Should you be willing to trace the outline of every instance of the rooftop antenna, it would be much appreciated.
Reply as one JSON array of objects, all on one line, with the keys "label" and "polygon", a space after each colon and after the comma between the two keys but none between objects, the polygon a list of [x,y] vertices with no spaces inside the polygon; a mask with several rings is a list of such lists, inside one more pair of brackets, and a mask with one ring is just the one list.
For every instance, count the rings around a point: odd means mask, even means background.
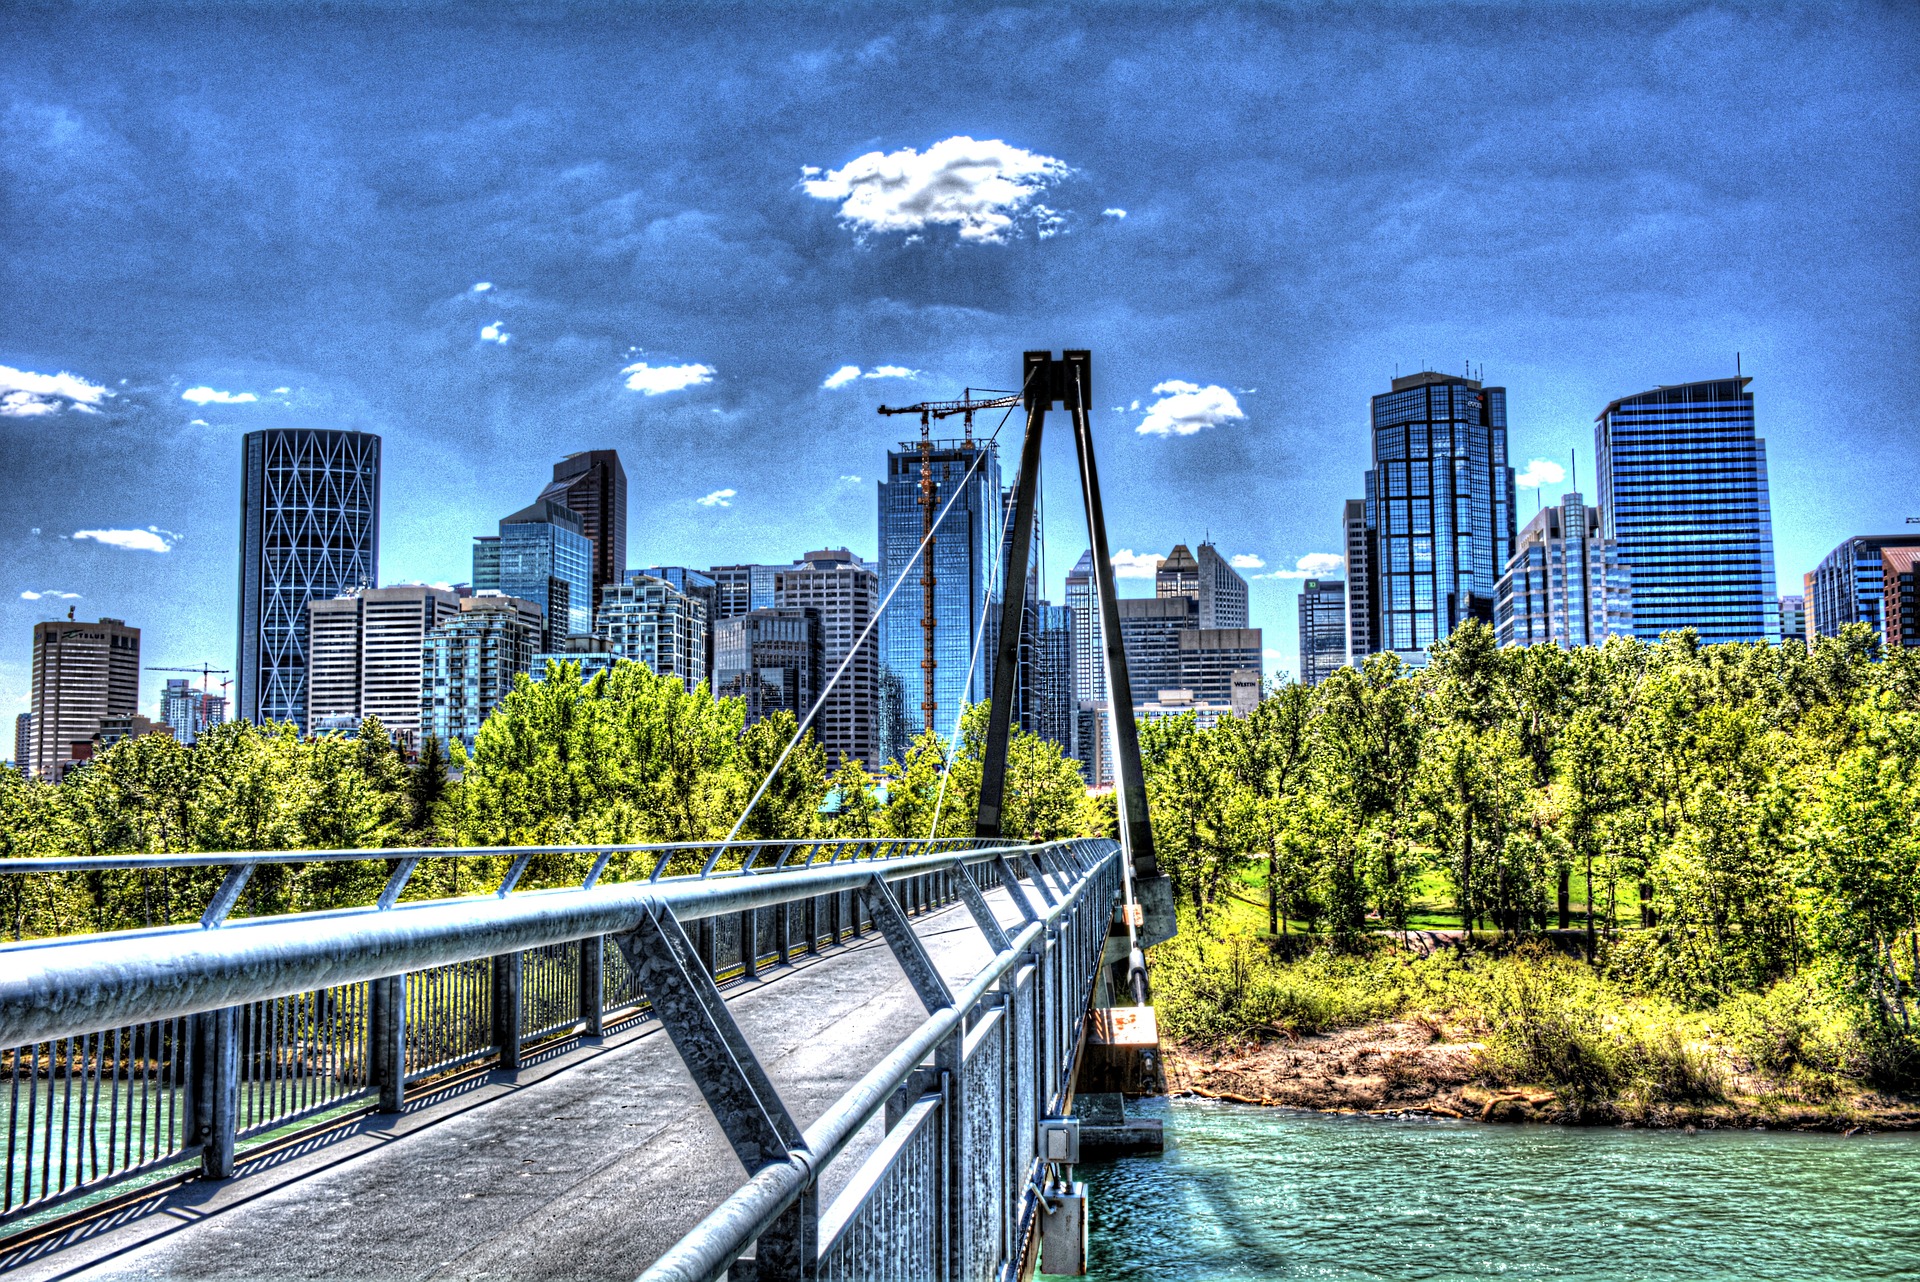
[{"label": "rooftop antenna", "polygon": [[1579,489],[1577,466],[1577,448],[1570,450],[1570,458],[1572,465],[1572,489],[1577,493]]},{"label": "rooftop antenna", "polygon": [[1742,376],[1741,359],[1741,353],[1736,350],[1736,378],[1737,382]]}]

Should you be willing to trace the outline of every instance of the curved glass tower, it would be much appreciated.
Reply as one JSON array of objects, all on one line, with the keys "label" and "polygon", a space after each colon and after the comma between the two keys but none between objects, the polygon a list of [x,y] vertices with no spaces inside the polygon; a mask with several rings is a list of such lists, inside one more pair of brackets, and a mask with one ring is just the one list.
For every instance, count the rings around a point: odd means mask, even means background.
[{"label": "curved glass tower", "polygon": [[305,725],[308,664],[307,605],[359,586],[377,587],[381,437],[368,433],[314,429],[274,429],[251,432],[244,439],[236,717],[258,722],[289,721]]},{"label": "curved glass tower", "polygon": [[1694,627],[1702,643],[1780,640],[1765,445],[1756,435],[1750,379],[1736,378],[1667,386],[1611,402],[1595,420],[1604,534],[1617,542],[1620,559],[1631,569],[1634,635],[1653,642],[1669,630]]},{"label": "curved glass tower", "polygon": [[1505,388],[1485,388],[1480,381],[1430,371],[1393,380],[1391,392],[1371,398],[1374,468],[1366,474],[1366,541],[1371,549],[1368,590],[1372,649],[1394,651],[1410,664],[1425,665],[1427,648],[1469,617],[1493,623],[1497,583],[1514,546],[1514,475],[1507,458]]}]

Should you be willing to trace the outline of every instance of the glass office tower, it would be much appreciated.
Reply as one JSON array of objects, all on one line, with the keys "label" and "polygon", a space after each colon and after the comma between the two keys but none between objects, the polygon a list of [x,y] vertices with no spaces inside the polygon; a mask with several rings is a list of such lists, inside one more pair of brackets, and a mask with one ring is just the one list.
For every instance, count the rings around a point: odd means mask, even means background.
[{"label": "glass office tower", "polygon": [[[969,661],[983,609],[993,608],[986,591],[1001,557],[1001,479],[996,450],[991,443],[947,440],[934,442],[931,460],[935,517],[945,510],[934,544],[935,604],[935,729],[949,736],[964,697],[977,701],[990,697],[992,653],[984,644],[968,691]],[[909,440],[887,454],[887,477],[878,484],[879,573],[883,597],[904,572],[907,577],[881,618],[883,752],[890,756],[903,753],[907,742],[927,726],[924,702],[921,564],[907,571],[922,538],[919,442]]]},{"label": "glass office tower", "polygon": [[1371,398],[1374,467],[1366,475],[1366,526],[1374,560],[1367,568],[1371,640],[1376,649],[1394,651],[1411,664],[1424,667],[1429,645],[1448,636],[1465,619],[1493,620],[1497,583],[1514,546],[1514,476],[1507,459],[1505,391],[1464,377],[1424,372],[1393,380],[1391,392]]},{"label": "glass office tower", "polygon": [[1595,419],[1604,535],[1617,541],[1620,558],[1631,573],[1635,636],[1653,642],[1670,630],[1694,627],[1702,643],[1741,641],[1780,642],[1765,445],[1756,435],[1750,378],[1670,385],[1612,402]]},{"label": "glass office tower", "polygon": [[308,604],[360,586],[377,586],[381,437],[367,433],[311,429],[270,429],[248,433],[244,439],[236,717],[252,722],[306,722]]},{"label": "glass office tower", "polygon": [[1883,550],[1891,548],[1920,547],[1920,535],[1851,536],[1829,554],[1811,574],[1805,575],[1807,630],[1810,637],[1834,637],[1849,623],[1868,623],[1876,633],[1883,633]]},{"label": "glass office tower", "polygon": [[593,545],[585,534],[581,516],[560,503],[546,497],[500,521],[497,536],[479,536],[474,543],[473,586],[476,591],[493,590],[540,605],[546,620],[540,649],[558,652],[567,636],[593,632]]}]

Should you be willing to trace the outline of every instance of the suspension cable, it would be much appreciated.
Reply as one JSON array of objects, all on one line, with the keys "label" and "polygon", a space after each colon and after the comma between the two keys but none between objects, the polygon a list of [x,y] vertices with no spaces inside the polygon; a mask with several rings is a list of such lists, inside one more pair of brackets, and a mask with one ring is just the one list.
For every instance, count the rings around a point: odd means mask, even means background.
[{"label": "suspension cable", "polygon": [[[932,527],[928,529],[865,627],[809,709],[771,769],[761,782],[724,840],[733,841],[805,732],[809,728],[829,694],[858,654],[884,614],[894,596],[920,558],[959,496],[963,493],[988,452],[985,448],[976,451],[974,459],[936,518]],[[986,444],[992,446],[1011,414],[1011,405]],[[1028,370],[1027,381],[1031,380],[1034,371]]]}]

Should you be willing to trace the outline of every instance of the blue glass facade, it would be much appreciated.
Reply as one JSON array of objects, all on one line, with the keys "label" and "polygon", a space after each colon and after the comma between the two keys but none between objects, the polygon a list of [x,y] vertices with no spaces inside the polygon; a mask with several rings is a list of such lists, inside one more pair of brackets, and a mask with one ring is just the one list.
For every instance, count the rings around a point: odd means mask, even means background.
[{"label": "blue glass facade", "polygon": [[1830,553],[1806,579],[1806,621],[1811,637],[1836,636],[1845,625],[1856,622],[1865,623],[1884,636],[1883,615],[1884,579],[1882,549],[1920,546],[1920,535],[1886,535],[1851,537]]},{"label": "blue glass facade", "polygon": [[1373,555],[1369,567],[1369,629],[1376,648],[1398,652],[1408,663],[1425,664],[1427,648],[1470,617],[1492,623],[1498,581],[1514,545],[1514,477],[1507,458],[1505,388],[1486,388],[1477,380],[1425,372],[1394,380],[1391,392],[1371,398],[1374,467],[1366,475],[1365,522]]},{"label": "blue glass facade", "polygon": [[1703,643],[1763,641],[1780,642],[1765,444],[1756,434],[1750,379],[1740,378],[1662,387],[1610,403],[1597,418],[1596,437],[1604,534],[1617,542],[1620,559],[1631,571],[1635,636],[1652,641],[1669,631],[1692,626]]},{"label": "blue glass facade", "polygon": [[[937,530],[932,560],[935,577],[935,729],[949,736],[964,698],[986,699],[991,670],[991,652],[983,644],[969,697],[969,661],[982,610],[992,607],[987,595],[1001,543],[1001,481],[996,449],[990,443],[935,441],[931,459],[936,516],[954,500]],[[883,754],[896,757],[927,723],[921,707],[924,698],[921,566],[915,566],[886,609],[880,620]],[[878,484],[879,578],[883,595],[905,571],[922,539],[919,442],[905,442],[887,456],[887,477]],[[985,454],[969,480],[963,481],[981,451]]]},{"label": "blue glass facade", "polygon": [[509,596],[539,604],[546,619],[545,649],[559,650],[566,637],[590,634],[593,629],[593,544],[584,533],[580,516],[559,503],[544,499],[500,521],[498,535],[476,538],[473,560],[474,590],[498,590]]}]

